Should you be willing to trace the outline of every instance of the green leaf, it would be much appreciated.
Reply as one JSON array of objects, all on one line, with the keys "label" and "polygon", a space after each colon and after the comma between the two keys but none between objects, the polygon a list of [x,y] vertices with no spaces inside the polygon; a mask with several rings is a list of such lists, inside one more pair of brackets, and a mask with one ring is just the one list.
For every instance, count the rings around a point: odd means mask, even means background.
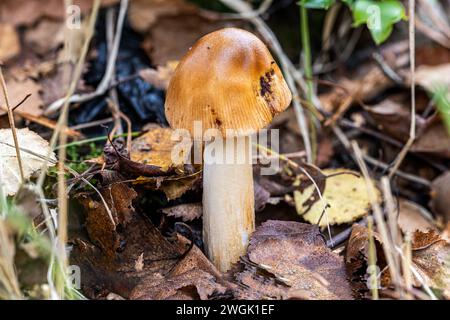
[{"label": "green leaf", "polygon": [[[401,2],[397,0],[383,0],[379,1],[373,0],[354,0],[350,6],[353,14],[354,26],[359,26],[363,24],[366,24],[374,40],[378,44],[380,44],[388,38],[393,29],[393,25],[403,19],[406,19],[405,10]],[[345,3],[350,4],[349,0]]]},{"label": "green leaf", "polygon": [[298,4],[306,8],[311,9],[327,9],[336,2],[334,1],[336,0],[301,0]]}]

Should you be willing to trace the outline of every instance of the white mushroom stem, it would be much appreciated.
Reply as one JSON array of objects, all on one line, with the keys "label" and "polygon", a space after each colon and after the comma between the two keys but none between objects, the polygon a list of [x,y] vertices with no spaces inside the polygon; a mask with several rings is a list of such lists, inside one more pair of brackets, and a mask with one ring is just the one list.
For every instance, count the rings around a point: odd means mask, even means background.
[{"label": "white mushroom stem", "polygon": [[210,259],[219,270],[223,272],[229,270],[232,264],[238,261],[240,256],[245,254],[250,236],[254,229],[254,202],[253,179],[251,148],[251,139],[248,135],[237,138],[217,139],[205,145],[204,156],[203,189],[203,238],[206,251]]}]

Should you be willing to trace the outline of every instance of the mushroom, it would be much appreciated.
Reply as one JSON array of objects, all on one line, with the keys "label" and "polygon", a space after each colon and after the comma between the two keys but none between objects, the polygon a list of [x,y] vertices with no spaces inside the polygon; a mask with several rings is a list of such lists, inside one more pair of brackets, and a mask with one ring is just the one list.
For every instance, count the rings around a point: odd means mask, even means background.
[{"label": "mushroom", "polygon": [[197,41],[179,63],[170,81],[166,96],[165,109],[167,120],[173,129],[187,129],[195,139],[202,139],[196,124],[200,124],[201,133],[208,132],[208,129],[215,129],[214,139],[205,143],[203,165],[203,239],[207,255],[219,270],[226,271],[245,253],[249,238],[255,227],[251,135],[268,125],[275,115],[285,110],[292,100],[291,93],[278,66],[263,42],[250,32],[235,28],[225,28],[206,35]]}]

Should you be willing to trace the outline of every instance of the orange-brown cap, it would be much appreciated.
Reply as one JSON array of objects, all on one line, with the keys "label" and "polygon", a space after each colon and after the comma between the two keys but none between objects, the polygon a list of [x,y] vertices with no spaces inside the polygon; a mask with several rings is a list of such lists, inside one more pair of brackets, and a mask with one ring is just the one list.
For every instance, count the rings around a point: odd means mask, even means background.
[{"label": "orange-brown cap", "polygon": [[202,130],[214,128],[219,129],[224,137],[231,129],[233,135],[250,134],[268,125],[275,115],[286,109],[291,102],[292,96],[280,70],[264,43],[253,34],[247,31],[235,28],[226,28],[208,34],[200,39],[182,59],[176,69],[168,87],[165,105],[166,116],[172,128],[177,129],[187,129],[194,135],[194,121],[202,121]]}]

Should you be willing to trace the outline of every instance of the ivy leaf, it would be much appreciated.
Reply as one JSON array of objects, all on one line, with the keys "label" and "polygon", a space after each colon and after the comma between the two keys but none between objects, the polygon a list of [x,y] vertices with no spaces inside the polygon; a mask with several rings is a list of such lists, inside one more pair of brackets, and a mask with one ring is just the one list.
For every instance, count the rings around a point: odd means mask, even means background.
[{"label": "ivy leaf", "polygon": [[301,0],[298,4],[306,8],[311,9],[327,9],[335,3],[335,0]]},{"label": "ivy leaf", "polygon": [[379,1],[373,0],[359,0],[351,1],[347,0],[346,3],[350,6],[353,13],[354,26],[359,26],[363,24],[366,24],[374,40],[378,45],[385,41],[393,31],[393,25],[403,19],[406,19],[405,9],[399,0],[383,0]]}]

